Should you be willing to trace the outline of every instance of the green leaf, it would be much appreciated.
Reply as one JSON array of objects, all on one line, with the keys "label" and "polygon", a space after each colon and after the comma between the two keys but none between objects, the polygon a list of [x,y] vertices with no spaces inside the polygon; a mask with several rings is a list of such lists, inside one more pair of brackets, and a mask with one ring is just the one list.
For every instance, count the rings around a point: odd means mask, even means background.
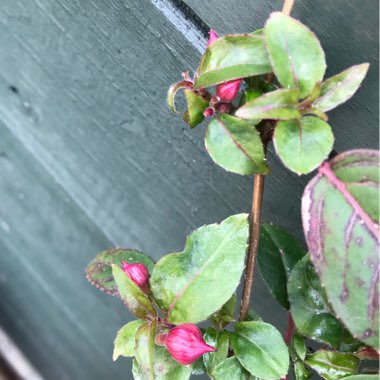
[{"label": "green leaf", "polygon": [[262,174],[268,174],[269,170],[266,161],[263,145],[259,133],[251,123],[226,114],[221,114],[217,119],[213,119],[210,123],[207,130],[205,140],[206,149],[214,162],[228,171],[243,175]]},{"label": "green leaf", "polygon": [[333,316],[329,306],[326,301],[318,278],[310,261],[309,256],[305,256],[301,261],[296,264],[290,275],[288,283],[288,291],[292,317],[299,333],[317,341],[327,343],[337,349],[342,341],[343,332],[343,328],[340,322]]},{"label": "green leaf", "polygon": [[237,110],[235,114],[238,117],[244,119],[277,119],[284,120],[301,118],[302,116],[297,107],[300,94],[298,89],[281,89],[267,93],[247,103]]},{"label": "green leaf", "polygon": [[270,224],[261,224],[261,233],[259,249],[257,260],[258,267],[261,275],[266,285],[273,296],[284,308],[289,309],[289,305],[286,285],[288,276],[296,263],[306,254],[296,239],[284,228]]},{"label": "green leaf", "polygon": [[271,68],[266,50],[264,46],[264,39],[259,35],[248,35],[227,35],[216,40],[212,45],[208,47],[201,61],[198,71],[199,75],[195,82],[194,88],[200,88],[218,84],[230,80],[263,74],[271,72]]},{"label": "green leaf", "polygon": [[188,238],[183,252],[170,254],[162,258],[155,267],[150,283],[155,298],[160,307],[165,310],[169,310],[168,321],[174,324],[187,323],[196,323],[206,319],[213,313],[218,310],[231,298],[239,283],[244,267],[248,235],[248,223],[247,214],[240,214],[229,217],[220,224],[214,224],[202,227],[192,233]]},{"label": "green leaf", "polygon": [[216,367],[227,358],[228,354],[229,344],[229,333],[226,331],[217,331],[213,328],[209,327],[204,335],[204,339],[206,343],[214,347],[216,347],[217,351],[203,355],[203,360],[207,373],[211,374]]},{"label": "green leaf", "polygon": [[175,97],[178,91],[182,89],[184,89],[191,88],[193,84],[191,81],[183,80],[172,84],[168,91],[167,98],[167,103],[169,107],[173,112],[178,113],[175,106]]},{"label": "green leaf", "polygon": [[349,380],[378,380],[379,376],[378,374],[368,375],[370,374],[358,374],[360,375],[349,376],[344,379]]},{"label": "green leaf", "polygon": [[235,328],[235,332],[231,334],[231,344],[235,354],[244,368],[250,372],[254,376],[266,379],[278,379],[284,377],[287,373],[289,365],[289,356],[288,349],[279,331],[273,326],[263,322],[253,321],[251,322],[241,322],[236,324]]},{"label": "green leaf", "polygon": [[264,29],[262,28],[260,29],[258,29],[250,33],[252,35],[260,36],[264,36]]},{"label": "green leaf", "polygon": [[156,380],[187,380],[190,378],[192,371],[192,366],[183,366],[176,362],[165,348],[156,346],[155,348],[154,365],[154,372]]},{"label": "green leaf", "polygon": [[293,362],[294,368],[294,375],[296,380],[305,380],[311,377],[312,373],[305,367],[303,362],[305,359],[307,353],[307,349],[305,343],[305,338],[301,336],[296,333],[294,333],[292,337],[291,341],[289,345],[289,350],[291,358]]},{"label": "green leaf", "polygon": [[203,361],[203,357],[201,356],[198,360],[191,364],[190,369],[191,367],[191,374],[196,375],[204,374],[205,373],[205,369]]},{"label": "green leaf", "polygon": [[305,357],[306,357],[307,351],[304,337],[297,334],[293,334],[289,347],[291,352],[291,355],[294,359],[304,361]]},{"label": "green leaf", "polygon": [[249,309],[247,320],[248,321],[258,321],[262,322],[263,320],[259,314],[254,310],[253,309]]},{"label": "green leaf", "polygon": [[112,264],[112,272],[121,298],[123,302],[134,315],[138,318],[143,319],[149,316],[157,316],[157,313],[147,295],[126,275],[122,269],[114,264]]},{"label": "green leaf", "polygon": [[113,360],[115,361],[120,356],[128,357],[132,357],[136,354],[134,352],[135,342],[135,338],[136,332],[141,325],[144,324],[144,320],[135,320],[128,323],[121,328],[118,332],[114,343]]},{"label": "green leaf", "polygon": [[141,252],[135,250],[118,248],[105,251],[98,254],[88,265],[86,269],[87,277],[90,283],[106,293],[112,295],[120,297],[112,274],[112,269],[111,265],[114,264],[121,266],[121,261],[124,260],[129,263],[142,263],[147,267],[150,273],[152,273],[154,266],[153,260]]},{"label": "green leaf", "polygon": [[379,348],[379,310],[378,306],[379,284],[379,200],[379,152],[372,150],[355,150],[342,153],[321,167],[318,175],[310,181],[304,192],[302,200],[302,212],[303,224],[306,240],[311,253],[311,257],[331,305],[334,309],[336,315],[356,338],[377,349]]},{"label": "green leaf", "polygon": [[294,375],[296,380],[305,380],[309,379],[312,375],[312,373],[306,368],[305,367],[303,363],[299,361],[296,361],[294,364]]},{"label": "green leaf", "polygon": [[357,374],[358,372],[360,361],[355,355],[337,352],[329,351],[325,351],[321,350],[307,356],[305,362],[308,365],[318,373],[322,377],[327,380],[335,380],[352,375]]},{"label": "green leaf", "polygon": [[[135,380],[148,380],[152,379],[159,380],[188,380],[191,375],[193,366],[182,366],[174,360],[166,349],[166,348],[158,346],[154,346],[154,351],[146,349],[142,345],[141,350],[141,355],[148,355],[141,359],[146,362],[144,367],[138,364],[138,363],[135,359],[133,362],[132,372]],[[154,362],[152,369],[151,364],[152,357]]]},{"label": "green leaf", "polygon": [[147,378],[143,370],[139,365],[136,359],[134,358],[132,362],[132,373],[134,380],[147,380]]},{"label": "green leaf", "polygon": [[193,90],[186,89],[184,92],[186,97],[187,103],[187,110],[183,116],[183,120],[192,128],[194,128],[204,120],[204,116],[203,114],[204,110],[209,106],[209,102],[204,99],[199,95],[195,94]]},{"label": "green leaf", "polygon": [[285,165],[291,170],[299,174],[307,174],[316,168],[327,158],[333,147],[334,138],[330,126],[322,120],[311,116],[306,116],[299,120],[281,121],[277,123],[274,133],[274,144],[276,152]]},{"label": "green leaf", "polygon": [[251,102],[258,98],[262,96],[262,92],[256,89],[252,89],[248,88],[244,93],[244,103]]},{"label": "green leaf", "polygon": [[136,333],[135,340],[135,357],[139,367],[145,375],[144,379],[149,380],[156,380],[154,372],[155,358],[155,348],[154,339],[156,330],[157,320],[153,320],[145,323],[141,326],[140,326]]},{"label": "green leaf", "polygon": [[214,370],[211,377],[214,380],[249,380],[253,378],[250,375],[242,366],[239,361],[236,357],[230,357],[218,365]]},{"label": "green leaf", "polygon": [[274,12],[270,17],[265,26],[265,36],[268,50],[273,70],[278,80],[283,87],[288,88],[299,88],[301,98],[304,98],[311,93],[316,83],[322,80],[326,69],[325,56],[319,41],[314,34],[305,25],[294,19],[279,12]]},{"label": "green leaf", "polygon": [[300,105],[301,106],[306,105],[310,105],[315,102],[316,99],[320,96],[321,90],[321,83],[319,80],[315,85],[313,89],[309,95]]},{"label": "green leaf", "polygon": [[234,316],[236,305],[236,294],[234,294],[222,307],[221,309],[214,313],[209,317],[209,319],[218,330],[221,330],[229,324],[234,321]]},{"label": "green leaf", "polygon": [[321,111],[325,112],[330,110],[345,102],[353,96],[360,86],[367,73],[369,66],[368,62],[363,64],[356,65],[330,78],[322,83],[320,96],[313,105],[313,106]]}]

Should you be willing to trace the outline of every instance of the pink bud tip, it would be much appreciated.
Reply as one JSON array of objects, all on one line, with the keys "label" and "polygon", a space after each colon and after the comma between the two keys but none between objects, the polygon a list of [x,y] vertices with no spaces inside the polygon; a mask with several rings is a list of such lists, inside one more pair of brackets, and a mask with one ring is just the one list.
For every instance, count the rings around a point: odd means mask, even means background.
[{"label": "pink bud tip", "polygon": [[215,111],[216,110],[212,107],[207,107],[203,113],[204,116],[207,117],[212,117],[214,115]]},{"label": "pink bud tip", "polygon": [[219,37],[217,33],[212,29],[209,32],[209,39],[207,44],[207,48],[208,47],[214,43]]},{"label": "pink bud tip", "polygon": [[196,325],[190,324],[181,324],[170,330],[166,338],[166,348],[175,360],[182,365],[188,365],[196,361],[203,354],[216,351],[214,347],[207,345],[203,338],[201,331]]},{"label": "pink bud tip", "polygon": [[237,79],[235,80],[229,81],[225,83],[218,85],[215,95],[218,100],[218,101],[222,102],[227,103],[231,101],[235,98],[239,91],[241,82],[242,82],[242,79]]},{"label": "pink bud tip", "polygon": [[144,264],[138,263],[133,263],[129,264],[124,260],[122,260],[122,268],[129,278],[144,291],[147,292],[149,288],[149,273],[147,268]]}]

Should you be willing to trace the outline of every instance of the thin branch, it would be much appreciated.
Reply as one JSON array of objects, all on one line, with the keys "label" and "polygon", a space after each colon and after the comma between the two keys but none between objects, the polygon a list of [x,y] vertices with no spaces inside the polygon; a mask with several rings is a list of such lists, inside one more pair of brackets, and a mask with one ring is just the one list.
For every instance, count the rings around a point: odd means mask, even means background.
[{"label": "thin branch", "polygon": [[265,176],[259,174],[254,176],[254,184],[251,215],[250,234],[247,262],[246,265],[246,273],[241,304],[239,320],[243,321],[247,319],[249,311],[249,305],[251,296],[252,286],[254,279],[254,271],[259,243],[261,220],[261,214],[263,199],[264,182]]},{"label": "thin branch", "polygon": [[[254,176],[254,184],[252,204],[251,215],[250,232],[248,252],[245,275],[242,299],[240,309],[239,320],[243,321],[247,319],[249,311],[249,307],[254,277],[254,273],[259,244],[261,221],[261,216],[263,199],[264,183],[265,176],[258,174]],[[284,14],[289,16],[294,4],[294,0],[284,0],[284,3],[282,11]],[[266,80],[269,82],[273,82],[273,74],[267,76]]]},{"label": "thin branch", "polygon": [[284,3],[282,11],[282,13],[288,16],[289,16],[292,10],[294,4],[294,0],[285,0]]}]

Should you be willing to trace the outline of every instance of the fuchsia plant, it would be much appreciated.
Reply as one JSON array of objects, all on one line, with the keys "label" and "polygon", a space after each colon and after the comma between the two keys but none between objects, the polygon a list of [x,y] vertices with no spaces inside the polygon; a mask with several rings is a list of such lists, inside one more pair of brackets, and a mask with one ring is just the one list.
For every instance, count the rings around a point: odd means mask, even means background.
[{"label": "fuchsia plant", "polygon": [[195,324],[181,324],[171,329],[166,336],[165,345],[168,351],[177,362],[183,365],[189,365],[193,363],[201,356],[207,353],[216,351],[216,348],[206,344],[201,331]]},{"label": "fuchsia plant", "polygon": [[[254,187],[251,215],[241,214],[231,216],[220,223],[203,226],[189,235],[183,252],[166,255],[157,264],[139,250],[115,249],[100,253],[87,267],[88,280],[100,289],[119,298],[137,319],[122,326],[115,340],[114,361],[120,356],[133,357],[133,375],[135,379],[187,380],[193,374],[205,373],[213,380],[284,379],[291,370],[296,380],[306,380],[314,373],[327,380],[376,380],[379,344],[379,151],[360,149],[337,154],[330,160],[334,138],[326,113],[349,99],[359,88],[368,70],[369,64],[359,64],[324,80],[326,65],[324,52],[316,36],[303,23],[289,16],[293,1],[286,0],[283,11],[273,13],[263,28],[247,34],[219,36],[211,29],[207,48],[192,80],[188,72],[182,73],[182,80],[172,85],[168,93],[168,105],[175,113],[175,95],[182,89],[187,105],[182,118],[192,129],[210,117],[205,138],[206,149],[214,162],[226,170],[242,175],[254,175]],[[300,175],[318,170],[305,189],[302,199],[302,218],[308,252],[285,228],[260,222],[265,176],[271,173],[265,155],[272,142],[276,154],[289,170]],[[288,313],[288,328],[284,336],[273,326],[263,321],[249,306],[256,261],[261,276],[273,296]],[[239,316],[235,315],[236,291],[245,270],[244,284]],[[196,324],[209,321],[209,327],[201,330]]]},{"label": "fuchsia plant", "polygon": [[122,268],[129,278],[146,293],[149,293],[149,272],[147,268],[144,264],[138,263],[134,263],[128,264],[125,260],[121,260]]}]

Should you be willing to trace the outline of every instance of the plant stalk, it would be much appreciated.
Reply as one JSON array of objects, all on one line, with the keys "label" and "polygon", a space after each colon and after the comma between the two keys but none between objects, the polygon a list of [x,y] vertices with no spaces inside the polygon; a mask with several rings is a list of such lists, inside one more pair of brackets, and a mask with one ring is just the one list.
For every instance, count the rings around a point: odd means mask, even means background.
[{"label": "plant stalk", "polygon": [[[252,200],[250,231],[248,253],[242,299],[240,307],[239,321],[243,321],[247,319],[248,315],[253,282],[254,280],[254,273],[259,244],[261,221],[261,216],[263,199],[264,183],[265,176],[260,174],[254,175],[254,184]],[[289,17],[294,4],[294,0],[284,0],[282,12]],[[267,77],[267,82],[273,82],[273,74],[269,74]]]},{"label": "plant stalk", "polygon": [[285,0],[284,3],[282,11],[282,13],[288,16],[290,15],[292,9],[294,4],[294,0]]},{"label": "plant stalk", "polygon": [[288,324],[286,332],[284,338],[285,343],[288,345],[290,344],[292,337],[294,332],[295,326],[293,319],[290,312],[288,314]]},{"label": "plant stalk", "polygon": [[254,282],[254,272],[259,243],[260,233],[261,215],[263,199],[264,183],[265,176],[258,174],[253,177],[254,179],[251,216],[250,231],[249,243],[244,285],[239,318],[240,322],[246,320],[248,316],[253,280]]}]

